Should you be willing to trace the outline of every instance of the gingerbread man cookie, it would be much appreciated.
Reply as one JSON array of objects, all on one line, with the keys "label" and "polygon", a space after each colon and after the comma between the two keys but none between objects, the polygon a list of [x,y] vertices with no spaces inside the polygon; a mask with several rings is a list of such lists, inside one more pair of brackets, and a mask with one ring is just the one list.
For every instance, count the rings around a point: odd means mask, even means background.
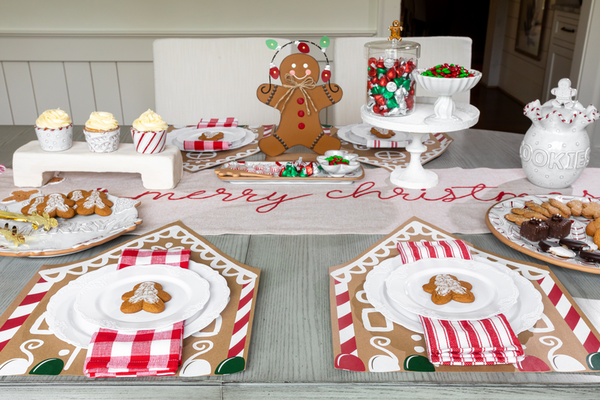
[{"label": "gingerbread man cookie", "polygon": [[224,138],[224,133],[222,132],[204,132],[199,138],[198,136],[198,140],[205,141],[216,141]]},{"label": "gingerbread man cookie", "polygon": [[306,54],[292,54],[283,59],[280,66],[282,85],[262,84],[257,91],[258,99],[265,104],[278,109],[281,113],[279,128],[270,136],[260,140],[259,145],[261,151],[270,156],[276,156],[296,145],[304,145],[319,154],[324,154],[328,150],[338,150],[341,146],[340,140],[324,134],[319,118],[319,112],[324,108],[339,102],[342,97],[342,89],[336,84],[328,83],[321,85],[316,84],[320,70],[319,65],[314,58]]},{"label": "gingerbread man cookie", "polygon": [[55,193],[45,196],[43,201],[37,207],[37,211],[41,216],[44,212],[48,213],[48,216],[52,218],[57,217],[65,218],[66,219],[71,218],[75,215],[75,211],[72,207],[76,203],[63,194],[59,193]]},{"label": "gingerbread man cookie", "polygon": [[371,127],[370,133],[379,138],[386,139],[388,139],[394,136],[395,136],[395,132],[391,130],[382,130],[386,132],[383,132],[377,128],[373,127],[372,129]]},{"label": "gingerbread man cookie", "polygon": [[24,191],[22,190],[15,190],[17,191],[13,191],[9,197],[4,198],[1,202],[4,203],[18,202],[30,199],[31,196],[37,193],[39,193],[39,190]]},{"label": "gingerbread man cookie", "polygon": [[113,204],[107,197],[106,193],[101,192],[97,190],[90,191],[92,192],[81,191],[82,198],[76,201],[77,206],[76,210],[78,215],[89,215],[95,213],[101,216],[109,216],[112,212],[111,208]]},{"label": "gingerbread man cookie", "polygon": [[471,291],[472,287],[470,283],[463,281],[459,281],[455,276],[447,274],[440,274],[433,276],[427,284],[423,285],[423,290],[428,293],[431,293],[433,302],[438,305],[446,304],[452,300],[464,303],[470,303],[474,301],[475,297]]},{"label": "gingerbread man cookie", "polygon": [[142,310],[153,313],[159,313],[165,310],[165,302],[168,302],[171,298],[170,293],[165,292],[160,284],[155,282],[147,281],[138,284],[134,286],[133,290],[122,295],[123,302],[120,308],[123,313],[136,313]]},{"label": "gingerbread man cookie", "polygon": [[32,212],[37,212],[37,206],[43,202],[44,202],[45,198],[45,196],[41,195],[43,196],[38,196],[33,198],[21,209],[21,213],[25,215],[32,215]]}]

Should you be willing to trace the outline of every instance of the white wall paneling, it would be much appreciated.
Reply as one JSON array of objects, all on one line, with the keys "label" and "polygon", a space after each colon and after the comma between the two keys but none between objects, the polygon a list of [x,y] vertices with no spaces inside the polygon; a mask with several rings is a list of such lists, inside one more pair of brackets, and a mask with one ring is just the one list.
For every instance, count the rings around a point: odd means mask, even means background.
[{"label": "white wall paneling", "polygon": [[31,79],[34,90],[35,97],[38,114],[46,110],[59,108],[71,115],[71,111],[63,63],[61,62],[30,62],[29,65],[31,73]]},{"label": "white wall paneling", "polygon": [[154,71],[152,62],[118,62],[117,64],[123,113],[122,125],[131,125],[136,118],[142,113],[148,109],[155,109],[154,104]]},{"label": "white wall paneling", "polygon": [[120,124],[124,126],[124,122],[120,95],[119,80],[116,62],[91,62],[91,67],[97,111],[103,111],[112,113]]},{"label": "white wall paneling", "polygon": [[4,70],[1,61],[0,63],[0,125],[13,125],[14,123],[12,116],[12,112],[10,108],[10,104],[7,90],[5,82]]},{"label": "white wall paneling", "polygon": [[83,125],[89,117],[90,112],[96,110],[96,106],[91,71],[91,67],[89,62],[65,62],[64,66],[68,91],[71,105],[71,119],[75,125]]},{"label": "white wall paneling", "polygon": [[10,101],[14,123],[17,125],[32,125],[38,116],[29,66],[28,62],[3,62],[4,73],[6,80],[8,95]]}]

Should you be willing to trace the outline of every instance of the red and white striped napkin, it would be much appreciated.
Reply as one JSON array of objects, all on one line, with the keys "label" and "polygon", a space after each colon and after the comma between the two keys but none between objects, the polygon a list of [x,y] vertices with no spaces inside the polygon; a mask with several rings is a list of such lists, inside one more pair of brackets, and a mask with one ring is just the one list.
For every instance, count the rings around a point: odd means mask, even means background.
[{"label": "red and white striped napkin", "polygon": [[238,119],[233,117],[229,117],[227,118],[202,118],[197,126],[198,129],[202,128],[219,127],[238,127]]},{"label": "red and white striped napkin", "polygon": [[370,148],[402,148],[406,147],[406,146],[405,142],[392,141],[386,140],[375,140],[367,139],[367,143],[366,146]]},{"label": "red and white striped napkin", "polygon": [[[175,374],[181,362],[182,342],[184,327],[184,320],[165,328],[134,331],[121,331],[101,328],[93,334],[84,363],[84,374],[89,377],[159,376]],[[125,249],[120,257],[117,269],[121,269],[134,265],[164,264],[187,269],[189,264],[190,250],[145,250]]]},{"label": "red and white striped napkin", "polygon": [[[448,321],[419,316],[424,329],[425,337],[430,361],[436,365],[490,365],[515,363],[523,359],[524,355],[522,347],[506,318],[502,313],[490,318],[479,320]],[[472,260],[471,255],[465,242],[460,240],[443,240],[434,242],[399,242],[397,246],[402,262],[408,263],[427,258],[458,258]]]},{"label": "red and white striped napkin", "polygon": [[230,148],[231,144],[230,142],[218,141],[206,141],[196,140],[194,141],[184,141],[184,150],[191,151],[217,151],[226,150]]}]

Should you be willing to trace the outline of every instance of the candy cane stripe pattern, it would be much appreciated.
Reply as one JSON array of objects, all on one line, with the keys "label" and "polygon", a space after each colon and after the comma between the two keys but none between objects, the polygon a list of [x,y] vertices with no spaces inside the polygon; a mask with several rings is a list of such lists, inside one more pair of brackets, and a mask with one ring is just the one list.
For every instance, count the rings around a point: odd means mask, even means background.
[{"label": "candy cane stripe pattern", "polygon": [[145,154],[152,154],[159,153],[163,151],[165,147],[166,137],[166,130],[158,131],[138,131],[133,128],[131,128],[132,135],[134,143],[137,152]]},{"label": "candy cane stripe pattern", "polygon": [[351,311],[350,299],[348,287],[347,283],[343,283],[335,280],[335,290],[337,309],[337,314],[339,330],[341,350],[341,354],[351,354],[358,357],[357,345],[356,342],[355,333]]},{"label": "candy cane stripe pattern", "polygon": [[204,128],[217,127],[238,127],[238,122],[237,118],[230,117],[223,119],[214,118],[208,119],[201,119],[197,126],[198,129]]},{"label": "candy cane stripe pattern", "polygon": [[544,292],[576,336],[588,353],[592,353],[600,351],[600,341],[596,337],[582,318],[550,276],[547,276],[542,279],[537,281]]},{"label": "candy cane stripe pattern", "polygon": [[433,134],[436,139],[442,144],[443,144],[449,140],[441,133],[436,133],[434,134]]},{"label": "candy cane stripe pattern", "polygon": [[53,284],[48,282],[41,278],[39,280],[4,324],[0,328],[0,352],[7,345],[10,340],[16,333],[46,294]]},{"label": "candy cane stripe pattern", "polygon": [[249,323],[250,315],[251,311],[255,285],[256,280],[253,280],[243,285],[237,311],[231,340],[228,353],[228,358],[235,357],[243,357]]}]

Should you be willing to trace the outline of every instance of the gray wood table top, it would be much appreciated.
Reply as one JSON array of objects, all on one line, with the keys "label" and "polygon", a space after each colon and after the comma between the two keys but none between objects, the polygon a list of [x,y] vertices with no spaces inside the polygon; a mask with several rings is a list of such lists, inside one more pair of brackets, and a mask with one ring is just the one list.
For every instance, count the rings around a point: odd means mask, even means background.
[{"label": "gray wood table top", "polygon": [[[505,398],[516,394],[520,398],[592,398],[600,388],[600,374],[520,373],[362,373],[336,370],[333,365],[329,303],[329,285],[328,268],[352,260],[385,235],[222,235],[204,237],[237,261],[261,269],[261,279],[257,300],[247,370],[241,373],[219,377],[183,378],[135,378],[90,380],[82,377],[57,376],[0,376],[0,398],[98,398],[149,398],[263,399],[268,396],[275,398],[446,398],[458,396],[462,398]],[[427,164],[425,169],[459,167],[466,168],[521,168],[518,151],[523,135],[483,130],[466,130],[451,133],[454,142],[443,155]],[[5,310],[42,265],[65,263],[92,256],[132,237],[124,236],[103,245],[75,254],[51,258],[20,258],[0,257],[0,313]],[[551,266],[552,270],[573,296],[589,299],[600,299],[600,276]],[[10,168],[12,155],[16,148],[36,138],[31,126],[0,126],[0,163]],[[541,263],[504,245],[491,234],[471,235],[456,234],[476,246],[503,256],[536,263]],[[592,148],[590,167],[600,167],[600,149]],[[128,129],[123,128],[122,139],[125,143],[131,141]],[[75,127],[75,140],[84,140],[80,127]]]}]

